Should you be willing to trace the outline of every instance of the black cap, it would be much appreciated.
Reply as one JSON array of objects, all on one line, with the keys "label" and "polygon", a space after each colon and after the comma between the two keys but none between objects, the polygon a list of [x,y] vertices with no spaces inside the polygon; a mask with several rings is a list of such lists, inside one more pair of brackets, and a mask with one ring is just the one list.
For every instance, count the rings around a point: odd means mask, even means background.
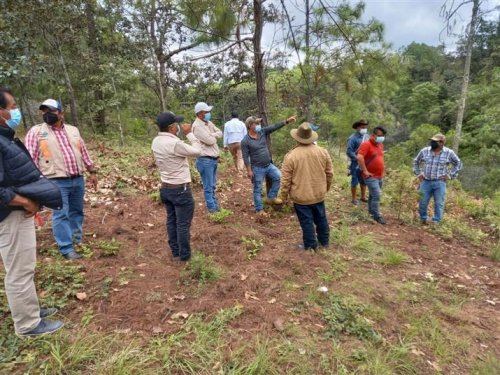
[{"label": "black cap", "polygon": [[170,112],[162,112],[164,113],[160,113],[157,117],[156,122],[160,129],[163,129],[174,123],[179,123],[183,121],[185,119],[181,116],[176,116],[174,113]]},{"label": "black cap", "polygon": [[238,118],[239,116],[239,115],[236,111],[232,111],[231,113],[231,117],[234,118]]}]

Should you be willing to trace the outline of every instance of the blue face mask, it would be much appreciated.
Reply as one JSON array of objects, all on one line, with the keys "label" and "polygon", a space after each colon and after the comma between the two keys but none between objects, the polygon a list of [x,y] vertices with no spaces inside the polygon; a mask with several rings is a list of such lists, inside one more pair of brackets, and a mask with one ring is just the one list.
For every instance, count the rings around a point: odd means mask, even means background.
[{"label": "blue face mask", "polygon": [[385,137],[383,136],[377,136],[375,142],[378,143],[383,143],[385,139]]},{"label": "blue face mask", "polygon": [[260,125],[256,125],[255,130],[258,134],[259,133],[262,131],[262,126]]},{"label": "blue face mask", "polygon": [[207,113],[205,113],[204,117],[204,121],[207,122],[209,122],[211,119],[211,113],[209,112]]},{"label": "blue face mask", "polygon": [[22,117],[22,115],[19,109],[15,108],[10,110],[10,119],[5,122],[7,126],[12,129],[16,129],[21,123]]}]

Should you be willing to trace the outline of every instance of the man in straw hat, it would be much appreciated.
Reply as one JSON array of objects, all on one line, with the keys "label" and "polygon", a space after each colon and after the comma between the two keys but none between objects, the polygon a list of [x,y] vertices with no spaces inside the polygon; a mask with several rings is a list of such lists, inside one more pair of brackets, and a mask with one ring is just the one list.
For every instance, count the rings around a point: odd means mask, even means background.
[{"label": "man in straw hat", "polygon": [[316,249],[320,246],[329,247],[329,225],[327,219],[324,199],[331,186],[333,175],[333,166],[331,158],[327,151],[313,143],[318,139],[318,134],[312,130],[309,123],[305,122],[296,129],[291,130],[290,134],[297,142],[297,146],[286,155],[282,165],[281,196],[284,202],[290,198],[293,203],[303,234],[303,245],[299,245],[299,248],[308,249]]},{"label": "man in straw hat", "polygon": [[428,207],[431,197],[434,197],[434,215],[432,219],[433,224],[441,222],[443,215],[447,181],[457,176],[462,167],[462,163],[454,151],[444,146],[446,139],[443,134],[437,133],[430,140],[430,146],[423,148],[414,160],[414,172],[418,177],[420,181],[420,192],[419,213],[422,224],[427,224],[427,213]]}]

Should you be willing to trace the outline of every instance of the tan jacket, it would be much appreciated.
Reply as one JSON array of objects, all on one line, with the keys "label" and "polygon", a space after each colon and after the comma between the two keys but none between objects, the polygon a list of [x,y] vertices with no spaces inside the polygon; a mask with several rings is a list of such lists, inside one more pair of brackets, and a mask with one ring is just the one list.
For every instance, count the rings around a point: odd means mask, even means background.
[{"label": "tan jacket", "polygon": [[201,151],[201,144],[191,132],[187,136],[192,146],[185,143],[176,136],[170,133],[164,132],[160,132],[156,138],[152,141],[152,150],[158,167],[160,171],[161,181],[170,184],[182,184],[191,182],[191,178],[188,160],[188,158],[195,158],[199,156]]},{"label": "tan jacket", "polygon": [[[61,149],[54,133],[50,130],[48,125],[44,123],[42,124],[36,125],[29,131],[34,133],[38,139],[38,147],[40,151],[36,163],[43,175],[48,178],[67,177],[66,167]],[[79,174],[83,174],[86,168],[83,159],[81,149],[82,148],[80,131],[74,126],[65,123],[64,128],[74,154]]]},{"label": "tan jacket", "polygon": [[300,144],[287,154],[282,165],[281,190],[281,197],[285,202],[289,197],[295,203],[306,205],[318,203],[324,200],[326,194],[329,190],[331,186],[333,175],[333,166],[331,158],[327,151],[323,148],[314,144],[306,145]]},{"label": "tan jacket", "polygon": [[201,143],[201,156],[219,157],[219,149],[217,143],[217,138],[221,138],[224,134],[211,122],[206,123],[197,117],[192,125],[192,131],[194,135]]}]

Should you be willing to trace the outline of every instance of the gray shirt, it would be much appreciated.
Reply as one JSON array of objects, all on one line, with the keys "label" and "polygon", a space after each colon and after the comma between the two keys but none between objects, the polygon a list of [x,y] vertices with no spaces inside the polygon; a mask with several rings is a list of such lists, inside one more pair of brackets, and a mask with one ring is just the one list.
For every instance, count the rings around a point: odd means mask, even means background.
[{"label": "gray shirt", "polygon": [[270,126],[262,127],[261,133],[257,133],[257,139],[253,139],[248,133],[241,142],[241,147],[243,159],[246,166],[250,165],[252,166],[265,167],[269,165],[272,161],[267,144],[266,136],[286,125],[284,121]]}]

